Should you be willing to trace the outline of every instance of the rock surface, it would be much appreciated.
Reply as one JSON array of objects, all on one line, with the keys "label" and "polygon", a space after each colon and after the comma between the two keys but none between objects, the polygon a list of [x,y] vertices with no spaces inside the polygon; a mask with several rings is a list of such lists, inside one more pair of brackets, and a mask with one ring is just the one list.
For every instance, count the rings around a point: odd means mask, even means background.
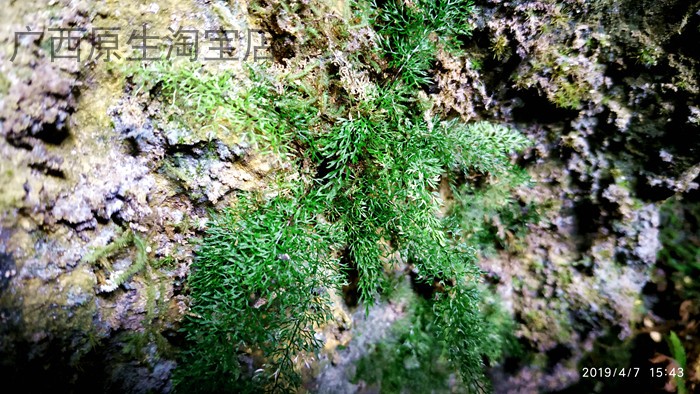
[{"label": "rock surface", "polygon": [[[26,383],[27,391],[170,392],[179,324],[188,308],[183,286],[193,254],[193,240],[205,229],[208,208],[226,206],[241,190],[264,190],[276,174],[294,171],[275,158],[254,153],[247,144],[157,121],[162,110],[155,91],[142,91],[105,63],[50,58],[46,38],[24,37],[15,49],[13,33],[68,26],[93,27],[115,26],[127,31],[146,22],[162,32],[184,26],[205,30],[226,26],[243,29],[250,24],[245,2],[158,0],[129,7],[112,0],[93,5],[84,1],[9,2],[0,13],[0,194],[0,373]],[[700,4],[678,0],[634,1],[477,0],[473,36],[465,41],[467,56],[459,59],[440,52],[434,71],[435,85],[427,93],[434,101],[433,111],[469,120],[488,120],[513,124],[535,140],[535,146],[518,159],[536,182],[533,188],[517,190],[515,198],[524,206],[532,204],[541,208],[541,222],[530,225],[526,237],[484,258],[481,264],[519,324],[518,335],[537,356],[537,363],[492,371],[497,392],[538,392],[562,390],[580,381],[579,362],[594,349],[596,341],[613,334],[621,340],[635,336],[647,302],[642,295],[659,252],[659,203],[674,194],[687,194],[698,188],[700,169],[700,45]],[[343,352],[330,348],[307,389],[320,392],[359,392],[363,387],[349,383],[347,365],[359,359],[355,349]],[[371,335],[352,341],[333,326],[324,338],[363,349],[401,314],[400,307],[383,305],[364,318],[355,317]],[[276,63],[284,63],[304,41],[294,15],[259,23],[284,40],[276,40],[272,50]],[[369,69],[355,70],[337,47],[332,58],[344,85],[360,98],[376,87],[367,84]],[[347,47],[350,52],[377,39],[364,28]],[[239,76],[242,65],[217,66]],[[80,47],[88,52],[92,45],[86,37]],[[126,52],[115,64],[125,66]]]}]

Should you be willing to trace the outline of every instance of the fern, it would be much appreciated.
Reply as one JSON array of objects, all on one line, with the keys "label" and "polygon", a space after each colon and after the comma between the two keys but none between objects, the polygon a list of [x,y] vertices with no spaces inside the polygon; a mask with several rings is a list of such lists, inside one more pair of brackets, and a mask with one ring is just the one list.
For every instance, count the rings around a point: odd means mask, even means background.
[{"label": "fern", "polygon": [[130,245],[133,240],[134,235],[131,230],[125,230],[120,236],[110,243],[103,247],[93,249],[90,253],[83,258],[84,261],[90,264],[94,264],[104,259],[111,257]]},{"label": "fern", "polygon": [[109,267],[108,259],[123,251],[133,245],[136,250],[133,262],[125,272],[111,272],[108,276],[107,282],[100,287],[100,291],[105,292],[111,292],[120,286],[128,280],[134,275],[142,271],[148,262],[148,258],[147,245],[144,239],[133,231],[128,229],[112,242],[101,248],[96,248],[82,259],[89,264],[96,264],[101,262],[105,267]]},{"label": "fern", "polygon": [[[436,326],[429,303],[425,300],[411,293],[408,288],[409,293],[403,296],[403,302],[408,302],[406,316],[393,325],[387,338],[376,344],[376,348],[372,349],[359,360],[356,373],[353,380],[356,382],[361,379],[369,383],[378,384],[382,393],[426,393],[434,391],[445,392],[449,391],[449,382],[451,370],[441,345],[435,334]],[[401,287],[409,287],[405,284]]]},{"label": "fern", "polygon": [[133,262],[127,271],[122,274],[117,276],[111,281],[115,287],[119,287],[130,278],[137,273],[142,271],[146,265],[148,260],[146,248],[147,248],[145,241],[141,237],[134,233],[132,236],[132,241],[136,249],[136,254]]},{"label": "fern", "polygon": [[429,69],[435,61],[435,54],[440,46],[455,53],[459,46],[458,37],[471,34],[468,19],[473,10],[471,1],[459,0],[436,1],[426,0],[418,0],[410,3],[400,0],[389,0],[385,2],[373,2],[373,23],[382,40],[382,48],[389,57],[389,64],[409,89],[430,84]]},{"label": "fern", "polygon": [[[295,370],[297,356],[317,349],[321,345],[314,335],[314,327],[325,322],[331,313],[326,289],[341,284],[337,261],[330,252],[340,240],[334,227],[317,219],[322,208],[300,192],[291,198],[280,196],[266,201],[250,196],[242,196],[235,210],[227,209],[214,215],[188,281],[193,297],[187,332],[191,346],[175,379],[179,389],[186,392],[253,391],[263,388],[270,392],[289,391],[300,384],[300,377]],[[267,358],[257,371],[242,371],[237,355],[245,356],[247,348],[261,350]]]},{"label": "fern", "polygon": [[514,151],[519,151],[529,146],[531,142],[518,132],[504,126],[486,122],[481,122],[463,127],[455,133],[461,155],[458,158],[458,165],[462,168],[469,168],[496,176],[506,175],[514,170],[510,162],[508,154]]},{"label": "fern", "polygon": [[483,254],[490,254],[495,252],[497,246],[506,249],[517,248],[526,232],[528,224],[537,222],[540,218],[542,207],[532,203],[525,203],[521,206],[520,201],[516,201],[515,192],[516,187],[527,186],[531,181],[527,172],[514,168],[498,177],[491,176],[486,179],[478,186],[466,183],[453,188],[452,193],[454,200],[449,210],[447,219],[453,228],[458,228],[467,243],[473,246]]},{"label": "fern", "polygon": [[[406,261],[422,283],[439,283],[441,290],[425,301],[426,320],[434,321],[433,339],[444,346],[452,367],[460,371],[468,387],[483,386],[483,358],[497,360],[501,353],[496,325],[488,323],[479,284],[481,272],[476,265],[476,249],[470,242],[471,222],[483,219],[444,213],[449,209],[438,193],[443,184],[457,191],[466,175],[505,180],[515,171],[509,160],[511,152],[524,148],[528,141],[514,129],[488,123],[466,124],[427,116],[428,106],[415,89],[431,81],[429,74],[438,49],[458,51],[460,37],[467,35],[471,2],[456,0],[407,2],[392,0],[363,7],[366,13],[358,19],[368,20],[380,36],[386,66],[373,82],[379,88],[364,96],[344,94],[352,89],[331,89],[338,76],[321,61],[299,72],[275,78],[262,69],[250,70],[250,82],[241,88],[228,89],[229,76],[210,74],[201,69],[180,71],[166,68],[138,71],[144,87],[161,82],[164,103],[172,105],[169,121],[178,121],[195,132],[215,130],[222,140],[244,138],[297,163],[304,173],[318,173],[313,179],[304,175],[301,182],[280,187],[272,198],[243,193],[234,207],[214,212],[188,278],[192,306],[183,327],[188,341],[174,379],[181,392],[294,392],[301,383],[299,363],[322,346],[313,329],[328,322],[330,311],[326,289],[339,288],[343,282],[340,253],[359,271],[358,286],[360,300],[368,309],[387,288],[386,266]],[[500,208],[511,201],[504,198]]]},{"label": "fern", "polygon": [[[164,61],[125,70],[141,91],[160,94],[164,99],[165,121],[170,122],[166,127],[171,128],[175,125],[188,129],[179,143],[189,144],[217,139],[231,145],[250,145],[259,151],[286,155],[286,142],[313,122],[313,116],[300,93],[293,89],[277,92],[274,86],[279,81],[272,81],[263,68],[248,67],[249,78],[244,85],[235,75],[224,73],[212,73],[198,63],[176,68]],[[176,178],[187,178],[186,174],[176,173]]]}]

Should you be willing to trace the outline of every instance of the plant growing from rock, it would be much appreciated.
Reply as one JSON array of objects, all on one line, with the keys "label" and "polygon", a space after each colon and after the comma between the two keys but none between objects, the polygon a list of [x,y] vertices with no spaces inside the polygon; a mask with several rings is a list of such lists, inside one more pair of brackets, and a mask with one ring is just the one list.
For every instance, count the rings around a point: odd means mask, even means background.
[{"label": "plant growing from rock", "polygon": [[[374,27],[380,46],[335,62],[342,65],[340,75],[328,64],[307,62],[302,70],[275,77],[264,69],[251,69],[248,89],[231,92],[208,82],[224,80],[201,69],[199,78],[170,69],[146,70],[142,80],[161,87],[165,104],[191,99],[201,91],[207,104],[182,113],[187,127],[207,127],[213,109],[225,127],[221,139],[235,140],[245,133],[254,135],[259,147],[267,148],[303,167],[301,182],[277,185],[273,197],[251,193],[239,195],[235,206],[214,213],[188,278],[191,306],[183,328],[188,341],[175,377],[176,387],[183,392],[243,391],[294,392],[301,383],[299,368],[322,345],[314,330],[331,319],[328,291],[340,290],[347,267],[357,270],[359,300],[368,308],[388,287],[387,267],[407,264],[420,282],[436,286],[422,307],[434,324],[430,331],[453,368],[459,370],[467,388],[483,387],[483,359],[498,360],[503,348],[497,338],[501,326],[484,314],[475,254],[462,221],[445,214],[448,205],[439,192],[454,190],[471,174],[492,178],[507,177],[514,171],[508,153],[525,147],[529,142],[514,129],[486,123],[466,124],[432,115],[429,101],[418,90],[431,83],[430,72],[438,49],[459,51],[459,39],[467,35],[471,2],[457,0],[442,2],[417,1],[410,5],[397,1],[356,4],[356,20]],[[364,67],[359,60],[377,57],[377,50],[384,59],[377,76],[355,78]]]},{"label": "plant growing from rock", "polygon": [[[245,391],[263,387],[270,391],[291,391],[300,384],[300,376],[294,372],[300,353],[314,351],[320,344],[313,330],[329,318],[330,312],[326,288],[340,282],[337,259],[331,252],[342,239],[335,226],[318,219],[324,208],[298,190],[297,194],[266,199],[253,195],[242,195],[236,206],[215,214],[188,282],[194,300],[187,329],[188,339],[193,346],[186,352],[177,385],[185,392]],[[257,365],[244,350],[249,347],[262,351],[266,359],[263,366]],[[245,371],[246,364],[252,367]]]},{"label": "plant growing from rock", "polygon": [[112,292],[128,280],[134,275],[142,271],[146,266],[148,259],[145,240],[130,229],[125,231],[118,237],[114,241],[103,247],[94,249],[91,253],[84,257],[84,261],[91,264],[99,264],[107,268],[111,268],[108,259],[121,252],[132,245],[135,246],[136,252],[132,263],[127,270],[119,271],[114,271],[110,273],[104,284],[100,286],[99,292]]}]

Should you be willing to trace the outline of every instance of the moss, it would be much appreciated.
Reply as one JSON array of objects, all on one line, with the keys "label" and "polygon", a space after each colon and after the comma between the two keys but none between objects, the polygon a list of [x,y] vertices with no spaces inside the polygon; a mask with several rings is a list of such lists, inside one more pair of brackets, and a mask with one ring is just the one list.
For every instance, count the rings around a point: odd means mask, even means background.
[{"label": "moss", "polygon": [[[25,282],[25,288],[21,292],[32,296],[24,297],[23,315],[24,323],[30,332],[40,332],[42,327],[50,332],[59,333],[63,330],[81,330],[90,331],[95,310],[95,306],[87,300],[95,282],[94,276],[85,268],[74,270],[58,278],[58,286],[47,291],[42,289],[44,285],[40,279],[33,279]],[[53,319],[47,319],[47,312]]]},{"label": "moss", "polygon": [[192,189],[192,185],[194,178],[192,174],[188,174],[187,171],[177,166],[177,156],[164,160],[161,169],[164,175],[165,175],[176,182],[182,185],[188,191]]},{"label": "moss", "polygon": [[[170,279],[156,269],[163,267],[169,261],[153,261],[149,256],[149,246],[146,240],[131,229],[127,229],[106,246],[93,249],[91,253],[84,257],[82,261],[108,269],[112,266],[109,261],[133,248],[133,260],[128,269],[121,271],[113,271],[106,275],[106,281],[100,285],[99,291],[106,292],[112,292],[127,281],[134,281],[141,289],[145,315],[142,321],[143,331],[126,333],[123,352],[133,358],[143,361],[153,362],[162,357],[172,356],[172,347],[161,334],[162,323],[166,321],[165,315],[169,308],[167,304],[165,284]],[[152,359],[148,349],[149,345],[155,345],[155,354],[156,360]],[[137,274],[141,278],[134,278]]]},{"label": "moss", "polygon": [[126,230],[114,240],[103,247],[94,248],[89,254],[83,257],[83,261],[89,264],[96,264],[101,260],[109,257],[119,252],[130,244],[133,240],[133,232],[130,230]]},{"label": "moss", "polygon": [[[189,392],[216,391],[295,392],[301,381],[298,367],[306,355],[319,350],[322,344],[313,330],[331,319],[328,291],[340,288],[347,265],[357,267],[359,301],[368,309],[387,288],[386,267],[407,261],[421,283],[439,283],[441,289],[424,301],[425,321],[434,320],[430,341],[441,344],[451,369],[458,370],[467,386],[478,386],[484,383],[484,358],[497,360],[502,354],[500,325],[487,320],[494,308],[483,308],[475,250],[469,240],[469,228],[484,217],[469,218],[464,204],[453,211],[460,221],[443,215],[448,206],[437,194],[442,179],[455,191],[469,174],[493,180],[517,178],[509,153],[527,147],[528,141],[516,129],[484,122],[471,124],[431,116],[419,90],[431,82],[430,69],[439,48],[459,52],[458,37],[469,33],[468,17],[472,7],[469,1],[437,2],[419,0],[410,4],[400,1],[356,5],[356,19],[372,26],[379,48],[359,42],[355,56],[342,57],[331,42],[332,38],[354,39],[320,22],[314,6],[269,2],[257,12],[271,13],[290,22],[283,31],[296,37],[307,25],[313,29],[307,51],[321,50],[321,43],[331,46],[325,54],[335,62],[308,62],[285,52],[287,68],[277,74],[273,69],[251,69],[243,88],[231,89],[228,74],[161,66],[136,72],[142,90],[159,83],[168,118],[191,130],[209,130],[230,145],[244,138],[255,152],[275,153],[299,169],[298,177],[271,185],[269,194],[240,193],[234,207],[214,212],[188,279],[192,303],[184,328],[188,341],[175,377],[178,389]],[[504,208],[512,201],[502,196],[506,187],[483,199],[481,205]],[[358,59],[378,59],[379,72],[373,72]],[[282,35],[280,26],[270,26],[272,34]],[[251,360],[252,368],[240,360]]]},{"label": "moss", "polygon": [[553,101],[558,107],[573,109],[580,109],[582,100],[586,97],[581,87],[579,87],[572,83],[566,82],[562,82],[557,88],[554,94]]},{"label": "moss", "polygon": [[559,272],[558,278],[560,283],[565,286],[573,283],[573,277],[570,270],[568,269],[563,269],[557,272]]},{"label": "moss", "polygon": [[0,159],[0,182],[6,186],[0,194],[0,212],[5,213],[10,212],[14,209],[21,207],[21,202],[25,195],[22,185],[24,177],[20,176],[21,172],[28,172],[15,165],[15,160],[6,160],[3,156]]},{"label": "moss", "polygon": [[[33,359],[43,350],[37,350],[28,355],[25,349],[38,341],[53,350],[56,343],[71,347],[72,353],[41,359],[40,368],[80,368],[83,362],[83,358],[100,339],[102,335],[94,324],[94,319],[97,313],[97,304],[94,299],[95,277],[87,267],[78,267],[73,270],[62,274],[49,284],[38,278],[23,280],[20,286],[14,286],[8,291],[0,292],[0,307],[3,311],[4,324],[0,331],[0,342],[3,346],[3,369],[14,363],[27,363],[32,366]],[[58,359],[61,365],[55,365]]]},{"label": "moss", "polygon": [[140,272],[145,268],[148,261],[148,254],[146,241],[130,229],[125,231],[111,243],[103,247],[95,249],[82,260],[90,264],[98,264],[105,268],[109,268],[110,266],[108,259],[122,252],[128,247],[134,245],[136,252],[129,268],[122,272],[113,272],[109,273],[105,283],[100,286],[100,290],[106,292],[111,292],[120,286],[134,275]]},{"label": "moss", "polygon": [[506,60],[510,55],[510,46],[507,38],[503,35],[498,35],[492,39],[491,46],[490,48],[493,53],[494,58],[500,61]]},{"label": "moss", "polygon": [[584,102],[593,98],[591,93],[595,91],[592,83],[596,76],[592,73],[597,70],[594,63],[582,63],[568,48],[548,43],[535,51],[528,60],[527,67],[521,69],[520,73],[513,76],[516,87],[526,88],[537,86],[546,96],[549,101],[562,108],[573,109],[581,109]]},{"label": "moss", "polygon": [[[566,313],[562,313],[566,308],[562,305],[558,307],[550,303],[545,310],[529,310],[523,315],[526,327],[535,332],[548,332],[548,336],[553,339],[553,343],[567,343],[570,339],[572,335],[573,329]],[[552,302],[556,305],[556,300]]]},{"label": "moss", "polygon": [[652,47],[644,47],[640,48],[636,57],[638,63],[643,65],[648,68],[652,67],[657,65],[660,55],[661,56],[662,52],[656,48]]},{"label": "moss", "polygon": [[[236,211],[229,209],[214,217],[188,283],[194,295],[191,316],[188,320],[187,331],[190,348],[175,378],[180,389],[207,391],[224,389],[247,390],[262,386],[271,391],[285,391],[298,385],[300,377],[294,371],[296,364],[292,360],[300,353],[316,349],[321,345],[313,333],[313,327],[323,322],[330,314],[329,304],[324,286],[334,286],[338,281],[333,255],[327,252],[334,249],[335,228],[317,220],[318,205],[295,194],[296,199],[280,196],[269,201],[259,201],[253,196],[241,198]],[[251,371],[242,371],[234,352],[242,352],[251,347],[251,352],[262,351],[268,363],[253,376]]]}]

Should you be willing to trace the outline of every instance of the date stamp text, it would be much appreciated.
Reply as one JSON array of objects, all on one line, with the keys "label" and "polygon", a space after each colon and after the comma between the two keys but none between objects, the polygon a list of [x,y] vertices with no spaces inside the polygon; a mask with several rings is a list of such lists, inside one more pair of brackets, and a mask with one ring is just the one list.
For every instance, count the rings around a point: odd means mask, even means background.
[{"label": "date stamp text", "polygon": [[623,368],[601,367],[583,367],[581,377],[584,378],[634,378],[644,376],[639,374],[645,374],[653,378],[674,377],[681,378],[685,377],[683,368],[663,368],[659,367],[655,368],[643,368],[635,367]]}]

